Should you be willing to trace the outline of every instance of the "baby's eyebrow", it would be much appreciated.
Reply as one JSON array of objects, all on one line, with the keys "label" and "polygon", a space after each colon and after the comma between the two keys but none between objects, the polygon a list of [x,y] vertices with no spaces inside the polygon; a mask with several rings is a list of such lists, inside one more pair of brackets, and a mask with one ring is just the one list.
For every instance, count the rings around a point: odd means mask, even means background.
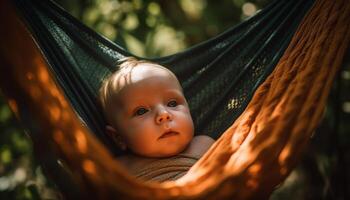
[{"label": "baby's eyebrow", "polygon": [[130,115],[134,114],[134,113],[138,108],[142,108],[139,106],[128,106],[130,107],[125,107],[123,111],[124,114],[126,115]]},{"label": "baby's eyebrow", "polygon": [[134,99],[130,99],[126,102],[122,102],[120,105],[120,109],[124,110],[128,110],[133,107],[135,107],[136,102],[135,104],[134,101]]},{"label": "baby's eyebrow", "polygon": [[165,91],[170,94],[174,94],[182,96],[184,94],[180,91],[175,89],[172,89]]},{"label": "baby's eyebrow", "polygon": [[133,110],[139,107],[142,107],[141,104],[138,103],[128,102],[128,104],[124,106],[125,109],[129,111],[129,110]]}]

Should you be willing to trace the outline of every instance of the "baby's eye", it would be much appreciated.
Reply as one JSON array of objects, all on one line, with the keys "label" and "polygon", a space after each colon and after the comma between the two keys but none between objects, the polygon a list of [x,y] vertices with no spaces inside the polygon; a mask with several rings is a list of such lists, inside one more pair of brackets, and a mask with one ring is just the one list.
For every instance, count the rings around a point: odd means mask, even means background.
[{"label": "baby's eye", "polygon": [[145,108],[139,108],[134,112],[134,116],[139,116],[144,114],[148,112],[149,111]]},{"label": "baby's eye", "polygon": [[167,106],[172,107],[176,107],[178,104],[176,100],[172,100],[168,102]]}]

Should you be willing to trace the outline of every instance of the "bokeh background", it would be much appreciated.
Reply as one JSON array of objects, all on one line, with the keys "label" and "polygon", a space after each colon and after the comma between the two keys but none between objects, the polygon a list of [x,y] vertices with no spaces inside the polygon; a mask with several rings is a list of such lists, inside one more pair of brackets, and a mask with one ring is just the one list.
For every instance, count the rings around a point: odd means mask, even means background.
[{"label": "bokeh background", "polygon": [[[54,0],[61,6],[74,16],[88,26],[136,55],[150,58],[169,55],[180,51],[213,37],[231,27],[250,17],[266,6],[272,0],[223,0],[219,1],[209,0],[175,0],[169,1],[159,0]],[[304,199],[350,199],[350,136],[350,55],[349,50],[341,70],[334,83],[322,121],[311,139],[310,144],[298,166],[289,176],[285,182],[278,186],[270,199],[274,200],[281,199],[285,200]],[[33,154],[32,144],[30,139],[22,128],[7,105],[6,101],[0,93],[0,199],[57,199],[61,197],[54,184],[45,177]]]}]

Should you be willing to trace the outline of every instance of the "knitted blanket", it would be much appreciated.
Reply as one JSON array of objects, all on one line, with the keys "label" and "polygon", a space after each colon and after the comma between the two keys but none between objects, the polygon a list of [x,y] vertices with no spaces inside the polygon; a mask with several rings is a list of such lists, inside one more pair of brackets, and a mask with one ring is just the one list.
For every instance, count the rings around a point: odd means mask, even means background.
[{"label": "knitted blanket", "polygon": [[146,181],[155,181],[160,182],[176,180],[186,174],[189,169],[194,165],[199,158],[195,156],[186,154],[180,154],[172,157],[156,159],[152,158],[143,160],[140,162],[136,162],[127,166],[127,168],[130,172],[132,174],[138,179]]}]

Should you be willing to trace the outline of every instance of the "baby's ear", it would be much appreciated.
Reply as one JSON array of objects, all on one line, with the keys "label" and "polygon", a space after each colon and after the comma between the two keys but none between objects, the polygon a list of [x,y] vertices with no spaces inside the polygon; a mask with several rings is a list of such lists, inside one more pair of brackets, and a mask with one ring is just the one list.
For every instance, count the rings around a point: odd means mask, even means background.
[{"label": "baby's ear", "polygon": [[106,128],[106,132],[109,137],[112,138],[113,141],[118,147],[119,148],[124,151],[125,151],[127,146],[122,137],[116,130],[116,129],[109,125],[107,125]]}]

